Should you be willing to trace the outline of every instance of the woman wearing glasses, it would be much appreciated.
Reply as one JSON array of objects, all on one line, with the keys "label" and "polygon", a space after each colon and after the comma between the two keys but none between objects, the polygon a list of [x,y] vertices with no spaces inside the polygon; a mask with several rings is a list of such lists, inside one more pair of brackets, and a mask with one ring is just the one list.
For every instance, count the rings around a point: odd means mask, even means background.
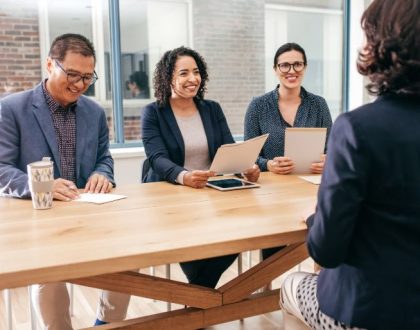
[{"label": "woman wearing glasses", "polygon": [[[286,43],[276,50],[273,67],[280,83],[274,90],[252,100],[246,113],[244,135],[245,140],[268,133],[270,134],[257,160],[258,165],[262,171],[270,171],[277,174],[290,174],[294,167],[293,159],[284,156],[285,128],[290,127],[325,127],[329,130],[332,124],[331,116],[326,101],[321,97],[308,92],[301,86],[307,64],[307,59],[304,49],[296,43]],[[320,161],[312,164],[311,171],[316,174],[322,173],[325,157],[320,157]],[[263,260],[267,258],[281,249],[282,247],[262,249]]]},{"label": "woman wearing glasses", "polygon": [[[246,140],[266,133],[270,134],[262,150],[257,162],[262,171],[270,171],[277,174],[290,174],[294,167],[293,160],[284,156],[285,128],[290,127],[324,127],[329,130],[332,124],[331,116],[326,101],[321,97],[306,91],[302,86],[302,82],[306,69],[307,61],[304,49],[296,43],[286,43],[277,50],[274,59],[273,69],[279,80],[280,84],[272,91],[261,96],[254,98],[251,102],[246,113],[244,135]],[[312,173],[322,173],[324,160],[320,158],[320,162],[313,163],[311,169]]]}]

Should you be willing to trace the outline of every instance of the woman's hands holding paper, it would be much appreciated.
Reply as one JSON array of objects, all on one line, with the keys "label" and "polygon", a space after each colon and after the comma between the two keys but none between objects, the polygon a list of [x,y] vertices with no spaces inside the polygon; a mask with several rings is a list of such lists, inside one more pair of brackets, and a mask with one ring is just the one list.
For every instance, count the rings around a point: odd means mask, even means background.
[{"label": "woman's hands holding paper", "polygon": [[183,184],[194,188],[204,188],[206,185],[208,178],[209,178],[216,175],[216,173],[212,171],[194,170],[193,171],[189,171],[184,175],[183,180]]},{"label": "woman's hands holding paper", "polygon": [[311,172],[314,174],[322,174],[326,158],[326,154],[322,154],[321,156],[321,160],[320,162],[316,162],[312,163],[311,168]]},{"label": "woman's hands holding paper", "polygon": [[274,173],[277,174],[289,174],[293,171],[294,165],[294,164],[291,158],[287,157],[276,157],[267,162],[267,167],[269,171]]},{"label": "woman's hands holding paper", "polygon": [[252,168],[249,169],[244,172],[243,173],[243,174],[248,181],[252,182],[256,182],[258,179],[260,175],[260,170],[258,166],[259,165],[254,164]]}]

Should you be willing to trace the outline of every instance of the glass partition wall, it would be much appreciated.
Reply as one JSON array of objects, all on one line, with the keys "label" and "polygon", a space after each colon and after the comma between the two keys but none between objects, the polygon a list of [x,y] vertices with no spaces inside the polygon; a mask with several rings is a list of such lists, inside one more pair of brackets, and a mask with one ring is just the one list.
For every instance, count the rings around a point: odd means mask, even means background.
[{"label": "glass partition wall", "polygon": [[[243,133],[243,120],[248,105],[252,98],[275,88],[277,81],[272,68],[273,57],[277,48],[285,42],[297,42],[307,51],[308,67],[303,86],[308,90],[326,98],[334,119],[342,110],[344,58],[343,33],[344,29],[343,16],[344,0],[334,0],[269,1],[261,0],[119,0],[116,12],[108,0],[80,0],[64,1],[56,0],[22,1],[1,0],[0,11],[6,21],[10,19],[10,25],[4,24],[0,26],[0,37],[11,36],[15,39],[13,45],[21,52],[28,48],[32,49],[34,58],[31,63],[16,64],[12,55],[3,55],[2,62],[14,67],[22,67],[21,71],[4,70],[0,73],[23,89],[30,88],[46,75],[44,64],[51,41],[60,34],[71,32],[83,34],[94,42],[97,53],[96,70],[99,76],[98,82],[85,93],[96,100],[106,109],[109,122],[112,142],[125,146],[139,146],[141,141],[140,125],[142,108],[154,100],[152,80],[155,65],[165,51],[182,45],[194,48],[203,55],[208,64],[210,77],[207,97],[217,101],[221,104],[233,133],[240,138]],[[112,67],[112,45],[118,38],[120,42],[121,56],[120,67]],[[114,84],[118,84],[121,89],[122,107],[113,110]],[[119,25],[117,31],[110,32],[110,15],[118,15]],[[116,125],[122,126],[123,136],[116,136]],[[119,70],[120,81],[116,81],[115,70]],[[122,115],[114,120],[115,111]],[[19,41],[19,36],[27,38]]]}]

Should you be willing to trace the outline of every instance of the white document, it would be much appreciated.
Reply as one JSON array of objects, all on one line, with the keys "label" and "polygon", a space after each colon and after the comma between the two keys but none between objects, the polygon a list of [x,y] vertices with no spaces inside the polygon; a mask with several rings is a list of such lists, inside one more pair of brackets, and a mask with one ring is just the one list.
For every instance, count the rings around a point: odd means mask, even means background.
[{"label": "white document", "polygon": [[286,128],[285,135],[285,142],[284,155],[291,158],[295,165],[293,173],[299,173],[303,174],[310,173],[310,167],[312,163],[321,161],[321,155],[324,153],[327,129],[325,128]]},{"label": "white document", "polygon": [[240,173],[250,168],[254,165],[261,150],[269,134],[266,134],[241,142],[223,145],[218,149],[211,165],[210,170],[220,174],[225,174]]},{"label": "white document", "polygon": [[309,176],[300,176],[298,177],[306,181],[316,185],[320,185],[321,181],[321,175],[313,175]]},{"label": "white document", "polygon": [[87,202],[91,203],[100,204],[111,202],[117,200],[126,198],[127,196],[123,195],[98,193],[82,193],[79,198],[74,200],[74,201],[81,202]]}]

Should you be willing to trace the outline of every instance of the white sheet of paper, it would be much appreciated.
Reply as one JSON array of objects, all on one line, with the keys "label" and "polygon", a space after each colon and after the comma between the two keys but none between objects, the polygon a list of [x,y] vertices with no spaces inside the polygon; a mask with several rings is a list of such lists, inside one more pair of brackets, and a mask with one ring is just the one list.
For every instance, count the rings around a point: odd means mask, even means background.
[{"label": "white sheet of paper", "polygon": [[240,173],[250,168],[254,165],[261,150],[269,134],[266,134],[241,142],[223,145],[218,149],[211,165],[210,170],[220,174],[225,174]]},{"label": "white sheet of paper", "polygon": [[298,177],[304,180],[307,181],[316,185],[320,185],[321,181],[321,175],[313,175],[309,176],[300,176]]},{"label": "white sheet of paper", "polygon": [[87,202],[91,203],[100,204],[111,202],[117,200],[126,198],[128,196],[122,195],[113,194],[89,193],[82,193],[81,195],[80,193],[80,198],[74,200],[74,201],[81,202]]},{"label": "white sheet of paper", "polygon": [[324,152],[327,129],[325,128],[286,128],[285,135],[285,149],[284,155],[291,158],[295,165],[295,167],[292,173],[296,173],[303,174],[310,173],[310,167],[312,163],[321,161],[321,156]]}]

